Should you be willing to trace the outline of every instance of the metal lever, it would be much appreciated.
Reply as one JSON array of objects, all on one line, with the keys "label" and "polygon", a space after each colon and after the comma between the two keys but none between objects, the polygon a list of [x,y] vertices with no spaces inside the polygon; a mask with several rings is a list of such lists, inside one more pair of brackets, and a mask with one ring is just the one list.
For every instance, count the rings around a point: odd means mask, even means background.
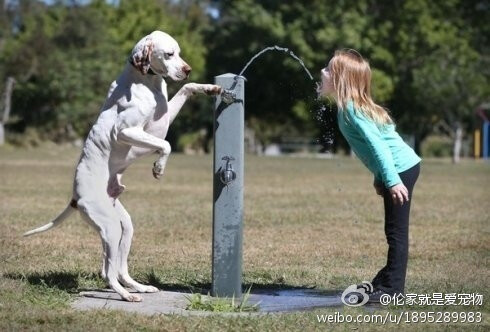
[{"label": "metal lever", "polygon": [[236,94],[233,90],[223,89],[222,93],[221,94],[222,101],[228,105],[234,103],[236,100]]}]

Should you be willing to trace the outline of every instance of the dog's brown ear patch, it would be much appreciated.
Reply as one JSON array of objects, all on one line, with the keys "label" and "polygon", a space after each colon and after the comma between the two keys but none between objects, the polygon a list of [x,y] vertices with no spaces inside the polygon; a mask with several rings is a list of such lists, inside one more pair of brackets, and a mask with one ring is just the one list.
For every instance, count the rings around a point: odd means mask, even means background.
[{"label": "dog's brown ear patch", "polygon": [[150,69],[151,57],[154,45],[150,37],[146,37],[145,41],[143,46],[135,52],[133,53],[132,58],[132,62],[135,67],[144,75],[146,75]]}]

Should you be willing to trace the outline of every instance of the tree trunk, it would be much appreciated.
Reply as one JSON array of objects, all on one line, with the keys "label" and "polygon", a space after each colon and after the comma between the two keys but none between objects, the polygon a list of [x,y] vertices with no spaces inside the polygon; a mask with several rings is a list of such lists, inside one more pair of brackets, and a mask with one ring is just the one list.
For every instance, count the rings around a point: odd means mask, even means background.
[{"label": "tree trunk", "polygon": [[7,80],[5,87],[4,96],[4,108],[2,117],[0,119],[0,145],[3,145],[5,141],[5,125],[7,122],[9,118],[11,107],[11,98],[15,82],[16,82],[14,78],[12,77],[8,77]]},{"label": "tree trunk", "polygon": [[2,122],[0,122],[0,146],[2,146],[3,145],[5,141],[4,126]]},{"label": "tree trunk", "polygon": [[454,136],[453,145],[453,157],[452,159],[453,163],[458,163],[460,160],[461,148],[462,146],[463,130],[461,125],[458,121],[455,126]]},{"label": "tree trunk", "polygon": [[415,135],[414,146],[414,148],[413,148],[416,154],[420,156],[421,154],[421,144],[423,140],[420,137],[420,136]]}]

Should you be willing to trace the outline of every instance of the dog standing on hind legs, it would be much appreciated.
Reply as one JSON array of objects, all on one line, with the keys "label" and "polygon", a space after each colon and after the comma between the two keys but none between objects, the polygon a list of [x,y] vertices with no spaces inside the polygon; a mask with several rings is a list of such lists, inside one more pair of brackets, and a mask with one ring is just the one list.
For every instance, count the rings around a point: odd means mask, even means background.
[{"label": "dog standing on hind legs", "polygon": [[133,49],[129,60],[120,76],[112,83],[105,103],[85,142],[75,173],[72,200],[61,214],[48,224],[25,233],[25,237],[42,232],[58,225],[76,210],[80,212],[82,218],[95,228],[101,237],[103,252],[102,276],[108,283],[124,300],[137,302],[143,300],[139,295],[130,293],[122,285],[133,288],[138,292],[157,292],[158,288],[141,284],[129,277],[127,261],[132,239],[133,229],[131,218],[117,197],[126,189],[121,180],[123,172],[135,159],[157,152],[160,156],[154,163],[152,171],[154,177],[158,179],[163,175],[166,163],[171,151],[170,145],[165,139],[169,127],[188,98],[196,93],[215,95],[221,93],[221,87],[216,85],[191,83],[185,84],[169,101],[164,77],[177,81],[186,80],[192,68],[181,58],[179,44],[169,35],[160,31],[155,31],[140,40]]}]

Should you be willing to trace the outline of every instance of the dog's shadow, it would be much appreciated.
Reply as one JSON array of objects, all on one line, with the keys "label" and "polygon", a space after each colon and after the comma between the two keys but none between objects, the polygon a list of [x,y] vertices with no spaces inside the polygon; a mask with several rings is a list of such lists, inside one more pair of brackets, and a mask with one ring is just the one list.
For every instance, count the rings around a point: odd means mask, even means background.
[{"label": "dog's shadow", "polygon": [[[75,294],[86,291],[112,291],[108,287],[106,283],[98,273],[82,272],[65,272],[49,271],[47,272],[37,272],[25,274],[21,273],[7,273],[3,274],[4,278],[23,281],[30,285],[35,286],[46,287],[52,289],[56,289]],[[143,278],[145,283],[156,287],[162,290],[184,292],[191,293],[200,292],[204,294],[208,292],[211,288],[211,284],[204,282],[186,282],[168,283],[162,282],[160,278],[152,271],[145,274]],[[92,287],[87,287],[87,284],[94,286]]]},{"label": "dog's shadow", "polygon": [[15,273],[7,273],[2,276],[5,278],[24,281],[33,286],[40,286],[65,291],[69,293],[77,293],[84,290],[88,288],[82,288],[79,281],[82,279],[92,284],[97,285],[92,290],[105,284],[104,280],[96,273],[80,272],[65,272],[49,271],[47,272],[36,272],[27,274]]}]

